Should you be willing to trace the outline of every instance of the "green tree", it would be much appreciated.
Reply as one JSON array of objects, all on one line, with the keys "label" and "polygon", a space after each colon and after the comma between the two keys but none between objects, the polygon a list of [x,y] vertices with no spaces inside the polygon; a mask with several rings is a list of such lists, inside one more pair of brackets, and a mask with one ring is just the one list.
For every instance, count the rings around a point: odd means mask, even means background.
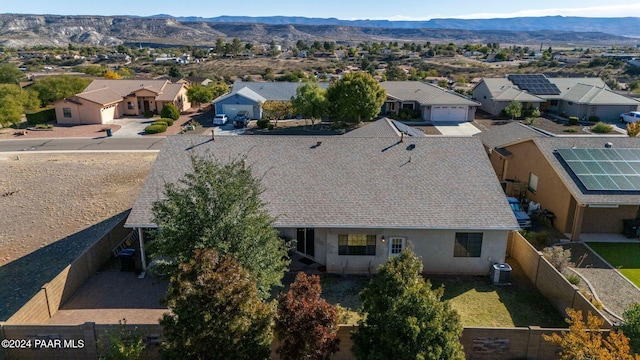
[{"label": "green tree", "polygon": [[177,66],[176,64],[172,64],[169,69],[168,76],[182,78],[183,76],[180,70]]},{"label": "green tree", "polygon": [[341,78],[330,86],[327,91],[327,98],[330,104],[331,115],[334,119],[357,124],[364,120],[367,121],[372,119],[379,113],[386,98],[386,92],[370,74],[362,72],[352,72],[346,74]]},{"label": "green tree", "polygon": [[640,354],[640,303],[633,303],[629,308],[625,310],[623,314],[623,318],[624,322],[619,326],[619,330],[621,330],[629,339],[629,343],[631,347],[631,350],[637,354]]},{"label": "green tree", "polygon": [[165,198],[154,203],[153,212],[158,229],[153,242],[149,243],[152,255],[161,259],[170,259],[164,269],[170,273],[175,272],[177,264],[190,260],[195,249],[212,248],[224,255],[229,253],[256,278],[261,295],[267,298],[272,287],[281,285],[281,280],[289,262],[286,245],[273,226],[275,220],[267,211],[260,195],[264,190],[259,180],[253,176],[251,168],[244,165],[243,159],[222,163],[203,157],[192,156],[191,163],[193,170],[176,183],[165,184]]},{"label": "green tree", "polygon": [[225,94],[229,92],[229,88],[226,83],[222,82],[215,82],[217,83],[212,83],[206,86],[211,89],[213,99],[214,99]]},{"label": "green tree", "polygon": [[408,77],[404,70],[394,65],[390,65],[385,69],[385,74],[387,81],[406,81]]},{"label": "green tree", "polygon": [[308,83],[296,89],[296,96],[292,100],[293,109],[296,114],[311,120],[313,126],[316,120],[321,118],[327,114],[328,106],[326,95],[326,90],[319,87],[317,83]]},{"label": "green tree", "polygon": [[166,103],[163,107],[160,114],[162,119],[163,118],[170,118],[174,120],[174,121],[179,119],[180,115],[180,113],[178,109],[175,105],[171,103]]},{"label": "green tree", "polygon": [[260,298],[253,276],[235,261],[230,253],[221,257],[215,250],[207,249],[195,250],[193,259],[180,265],[178,271],[171,279],[164,302],[172,312],[164,314],[160,322],[163,329],[162,359],[269,359],[272,339],[271,323],[273,318],[271,307]]},{"label": "green tree", "polygon": [[18,84],[20,80],[26,77],[23,72],[18,69],[15,65],[6,63],[4,64],[0,64],[0,84]]},{"label": "green tree", "polygon": [[208,103],[212,101],[213,97],[213,93],[210,87],[206,87],[198,84],[193,84],[188,88],[187,92],[187,96],[190,102],[196,103],[196,107],[203,103]]},{"label": "green tree", "polygon": [[83,91],[88,86],[91,81],[90,79],[72,76],[62,75],[58,76],[50,76],[36,81],[30,88],[37,91],[42,106],[55,102],[64,98],[70,97]]},{"label": "green tree", "polygon": [[231,50],[233,55],[236,56],[241,52],[242,48],[242,44],[240,40],[241,39],[235,38],[232,41],[231,46]]},{"label": "green tree", "polygon": [[516,101],[512,101],[505,107],[504,112],[513,119],[518,118],[522,116],[522,103]]},{"label": "green tree", "polygon": [[135,328],[127,327],[126,319],[121,319],[119,323],[118,327],[105,332],[106,338],[109,339],[105,342],[102,338],[98,339],[98,360],[141,360],[145,349],[143,335]]},{"label": "green tree", "polygon": [[217,38],[216,43],[214,48],[217,56],[219,56],[224,55],[225,47],[225,43],[224,39],[220,38]]},{"label": "green tree", "polygon": [[378,273],[360,295],[363,301],[362,310],[366,315],[365,319],[359,321],[359,327],[351,334],[354,344],[352,350],[357,359],[381,360],[386,359],[464,359],[464,353],[459,339],[462,333],[462,327],[459,316],[449,303],[441,301],[444,288],[433,290],[429,281],[421,277],[422,261],[408,248],[397,257],[392,258],[384,265],[379,268]]},{"label": "green tree", "polygon": [[271,120],[276,120],[275,126],[277,126],[277,122],[293,114],[294,111],[293,106],[291,101],[272,101],[268,100],[262,104],[263,114],[263,118]]},{"label": "green tree", "polygon": [[0,106],[0,125],[5,126],[12,124],[17,124],[22,121],[22,117],[25,112],[35,110],[39,108],[40,103],[37,92],[30,89],[26,90],[21,89],[18,85],[10,84],[0,84]]},{"label": "green tree", "polygon": [[307,276],[304,272],[299,272],[289,290],[278,297],[278,307],[274,330],[281,343],[277,351],[281,360],[296,360],[301,359],[324,360],[339,350],[337,334],[338,324],[338,312],[336,307],[330,304],[320,296],[321,291],[320,280],[316,274]]}]

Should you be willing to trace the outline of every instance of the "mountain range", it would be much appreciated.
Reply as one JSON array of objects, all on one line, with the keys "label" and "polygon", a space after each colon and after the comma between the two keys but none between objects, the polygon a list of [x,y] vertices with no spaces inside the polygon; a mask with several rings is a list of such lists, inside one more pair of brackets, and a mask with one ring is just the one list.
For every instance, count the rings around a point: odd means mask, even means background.
[{"label": "mountain range", "polygon": [[234,37],[246,42],[268,43],[273,41],[286,46],[299,40],[310,41],[334,41],[342,43],[356,43],[366,41],[404,41],[449,43],[481,43],[496,42],[506,44],[571,44],[608,45],[615,44],[636,46],[640,41],[640,18],[602,18],[546,17],[475,20],[449,19],[436,19],[425,21],[349,20],[294,17],[236,17],[224,16],[213,18],[185,17],[174,17],[167,15],[157,15],[149,17],[125,16],[85,16],[0,14],[0,46],[19,47],[42,45],[63,46],[70,44],[111,46],[126,43],[140,43],[162,45],[187,45],[212,46],[218,37],[229,41]]}]

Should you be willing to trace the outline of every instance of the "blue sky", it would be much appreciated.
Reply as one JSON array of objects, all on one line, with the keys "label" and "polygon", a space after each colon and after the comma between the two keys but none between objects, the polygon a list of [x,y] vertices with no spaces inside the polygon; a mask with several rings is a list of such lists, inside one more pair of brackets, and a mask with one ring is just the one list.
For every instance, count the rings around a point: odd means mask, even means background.
[{"label": "blue sky", "polygon": [[469,0],[444,1],[408,0],[370,0],[366,1],[340,0],[307,1],[301,0],[277,0],[273,1],[259,0],[225,1],[219,0],[189,0],[183,1],[169,0],[143,1],[121,0],[95,1],[9,0],[0,0],[0,13],[83,15],[136,15],[145,16],[163,13],[178,16],[190,16],[213,17],[224,15],[265,16],[281,15],[285,16],[330,17],[345,19],[425,20],[433,18],[490,18],[555,15],[595,17],[621,17],[625,16],[640,17],[640,1],[636,0],[627,1],[575,0],[498,1],[490,0],[485,1]]}]

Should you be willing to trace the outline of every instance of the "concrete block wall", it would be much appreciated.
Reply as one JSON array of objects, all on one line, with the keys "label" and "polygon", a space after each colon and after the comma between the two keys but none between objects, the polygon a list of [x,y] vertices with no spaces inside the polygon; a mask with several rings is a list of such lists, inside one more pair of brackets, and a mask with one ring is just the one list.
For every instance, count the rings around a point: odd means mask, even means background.
[{"label": "concrete block wall", "polygon": [[507,241],[510,243],[507,247],[511,251],[508,255],[514,258],[520,265],[523,269],[525,273],[541,293],[562,313],[566,313],[566,308],[571,308],[582,311],[583,316],[586,318],[588,312],[604,320],[603,329],[611,329],[613,325],[600,310],[599,310],[587,299],[582,294],[577,287],[573,285],[560,273],[518,232],[513,232]]},{"label": "concrete block wall", "polygon": [[48,283],[44,285],[40,291],[12,316],[7,320],[6,324],[44,324],[57,312],[61,305],[103,265],[113,256],[111,250],[130,233],[132,229],[124,229],[127,214],[123,215],[120,222],[70,265],[64,269]]}]

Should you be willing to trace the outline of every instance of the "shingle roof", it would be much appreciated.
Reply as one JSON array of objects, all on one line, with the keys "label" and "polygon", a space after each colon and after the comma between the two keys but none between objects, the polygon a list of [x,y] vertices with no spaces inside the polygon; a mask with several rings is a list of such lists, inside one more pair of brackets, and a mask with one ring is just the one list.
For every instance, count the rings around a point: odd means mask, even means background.
[{"label": "shingle roof", "polygon": [[581,84],[577,84],[564,94],[563,99],[569,101],[580,104],[605,105],[636,105],[640,104],[637,100],[623,96],[605,88],[602,88],[591,85]]},{"label": "shingle roof", "polygon": [[556,85],[561,92],[560,97],[564,97],[564,95],[576,85],[581,84],[593,86],[601,88],[610,89],[603,80],[598,77],[592,77],[572,78],[547,78],[550,82]]},{"label": "shingle roof", "polygon": [[408,136],[413,137],[425,137],[426,135],[418,129],[411,127],[392,119],[387,118],[383,118],[370,123],[366,123],[357,129],[348,132],[343,135],[345,137],[392,137],[399,138],[403,132]]},{"label": "shingle roof", "polygon": [[532,139],[560,177],[576,200],[582,204],[604,204],[627,205],[638,205],[640,202],[640,195],[592,194],[584,194],[568,172],[554,154],[554,150],[565,148],[604,148],[605,143],[611,142],[614,148],[640,148],[640,142],[637,138],[622,137],[619,136],[615,137],[554,137],[538,138]]},{"label": "shingle roof", "polygon": [[157,101],[173,101],[184,86],[183,84],[177,83],[178,84],[168,83],[170,84],[165,84],[163,88],[162,89],[162,93],[155,97]]},{"label": "shingle roof", "polygon": [[417,81],[386,81],[379,84],[387,90],[387,95],[402,101],[416,101],[423,105],[457,105],[480,106],[481,104],[475,101],[469,99],[459,94],[428,83]]},{"label": "shingle roof", "polygon": [[514,217],[479,140],[471,138],[437,137],[413,138],[402,143],[393,138],[376,138],[269,136],[218,137],[212,142],[208,136],[168,136],[126,223],[128,227],[153,227],[152,203],[162,197],[165,182],[175,182],[190,170],[189,154],[210,155],[224,162],[245,154],[255,176],[261,177],[266,191],[261,195],[271,214],[277,217],[276,227],[420,228],[427,229],[510,230],[518,227]]},{"label": "shingle roof", "polygon": [[149,79],[141,80],[105,80],[99,79],[91,82],[84,91],[85,92],[105,88],[109,88],[122,97],[126,96],[140,89],[146,88],[155,92],[161,92],[165,84],[170,82],[167,80],[147,80]]},{"label": "shingle roof", "polygon": [[87,91],[80,93],[75,96],[77,98],[84,99],[98,104],[105,105],[117,102],[122,101],[122,97],[111,89],[109,88],[101,88],[99,89]]},{"label": "shingle roof", "polygon": [[233,92],[228,93],[219,97],[212,101],[213,104],[218,102],[234,96],[239,95],[252,100],[256,102],[265,102],[267,99],[262,96],[249,88],[245,87]]},{"label": "shingle roof", "polygon": [[482,141],[485,146],[490,149],[501,148],[517,142],[528,140],[537,137],[545,137],[548,136],[523,124],[516,122],[511,122],[504,125],[494,126],[483,132],[473,135]]},{"label": "shingle roof", "polygon": [[[287,101],[294,97],[295,97],[297,88],[306,84],[303,82],[245,82],[239,81],[234,83],[232,93],[238,92],[241,88],[248,88],[261,96],[267,100],[283,101]],[[318,85],[322,88],[326,88],[330,85],[325,82],[319,82]]]},{"label": "shingle roof", "polygon": [[505,85],[498,88],[493,89],[492,94],[494,101],[509,101],[532,102],[545,102],[545,100],[537,96],[531,94],[514,86],[509,85]]}]

